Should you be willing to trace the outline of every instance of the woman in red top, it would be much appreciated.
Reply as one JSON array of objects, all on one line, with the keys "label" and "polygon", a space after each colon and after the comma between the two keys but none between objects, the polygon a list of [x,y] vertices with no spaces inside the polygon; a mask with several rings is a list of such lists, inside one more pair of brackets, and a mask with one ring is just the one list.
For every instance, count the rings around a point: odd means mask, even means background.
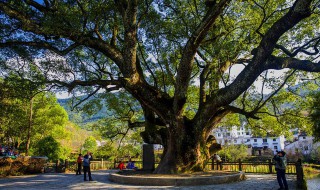
[{"label": "woman in red top", "polygon": [[119,169],[121,170],[125,169],[125,168],[124,164],[121,160],[118,166]]},{"label": "woman in red top", "polygon": [[77,159],[78,169],[77,167],[76,175],[81,175],[81,168],[83,159],[82,154],[79,154],[78,158]]}]

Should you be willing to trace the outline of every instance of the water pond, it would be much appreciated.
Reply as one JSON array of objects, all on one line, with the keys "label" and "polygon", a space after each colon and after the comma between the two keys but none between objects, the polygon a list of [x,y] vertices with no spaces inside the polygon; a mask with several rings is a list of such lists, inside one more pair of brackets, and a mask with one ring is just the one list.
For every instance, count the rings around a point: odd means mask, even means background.
[{"label": "water pond", "polygon": [[307,184],[308,190],[320,190],[320,174],[316,174],[318,175],[311,176],[310,175],[307,179]]}]

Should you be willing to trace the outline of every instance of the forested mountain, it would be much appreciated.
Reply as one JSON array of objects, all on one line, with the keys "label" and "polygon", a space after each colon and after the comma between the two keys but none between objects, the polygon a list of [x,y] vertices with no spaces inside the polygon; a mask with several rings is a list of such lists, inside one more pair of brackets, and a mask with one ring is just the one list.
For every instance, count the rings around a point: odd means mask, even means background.
[{"label": "forested mountain", "polygon": [[[95,112],[90,114],[84,111],[83,111],[79,108],[72,108],[72,100],[71,98],[68,98],[64,99],[58,99],[58,103],[67,111],[69,118],[69,120],[81,126],[91,122],[97,121],[111,114],[110,110],[109,112],[108,109],[107,104],[103,103],[102,105],[101,103],[101,109],[98,109],[96,106]],[[92,97],[91,100],[93,99]]]}]

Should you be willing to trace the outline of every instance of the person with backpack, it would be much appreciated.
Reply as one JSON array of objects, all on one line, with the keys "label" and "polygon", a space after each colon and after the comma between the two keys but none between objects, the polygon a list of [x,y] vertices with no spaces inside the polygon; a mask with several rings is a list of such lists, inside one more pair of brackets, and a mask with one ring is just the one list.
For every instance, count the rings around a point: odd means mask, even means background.
[{"label": "person with backpack", "polygon": [[81,171],[83,159],[82,154],[79,154],[78,158],[77,159],[77,163],[78,167],[77,168],[76,175],[81,175]]},{"label": "person with backpack", "polygon": [[273,158],[273,159],[275,162],[275,168],[277,176],[277,180],[280,187],[278,190],[288,190],[288,186],[285,174],[287,164],[286,155],[285,157],[286,153],[283,151],[279,151]]},{"label": "person with backpack", "polygon": [[214,161],[218,162],[222,162],[221,158],[218,154],[214,154],[213,157]]},{"label": "person with backpack", "polygon": [[86,177],[86,173],[88,173],[89,181],[93,181],[92,176],[91,178],[90,162],[91,161],[93,160],[92,153],[88,151],[86,155],[83,158],[83,165],[84,177],[84,181],[87,181]]}]

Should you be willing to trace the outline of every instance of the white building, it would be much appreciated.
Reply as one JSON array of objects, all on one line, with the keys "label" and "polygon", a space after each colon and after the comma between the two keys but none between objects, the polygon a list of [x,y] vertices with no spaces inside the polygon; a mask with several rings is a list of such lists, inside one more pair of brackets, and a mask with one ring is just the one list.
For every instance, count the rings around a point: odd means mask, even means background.
[{"label": "white building", "polygon": [[315,138],[311,136],[307,136],[306,133],[298,133],[294,135],[294,141],[290,143],[288,143],[285,147],[285,151],[288,153],[295,154],[296,152],[300,152],[305,155],[306,155],[310,154],[313,149],[319,146],[320,146],[320,143],[314,143],[313,139]]},{"label": "white building", "polygon": [[248,146],[248,148],[251,148],[257,151],[261,154],[261,150],[264,150],[268,148],[272,150],[275,154],[276,152],[277,151],[284,150],[284,144],[285,140],[284,136],[274,137],[256,137],[252,136],[251,130],[247,129],[243,126],[237,127],[239,126],[233,126],[228,128],[226,127],[221,127],[213,130],[213,134],[215,137],[218,143],[222,145],[228,145],[232,144],[237,145],[243,144]]}]

